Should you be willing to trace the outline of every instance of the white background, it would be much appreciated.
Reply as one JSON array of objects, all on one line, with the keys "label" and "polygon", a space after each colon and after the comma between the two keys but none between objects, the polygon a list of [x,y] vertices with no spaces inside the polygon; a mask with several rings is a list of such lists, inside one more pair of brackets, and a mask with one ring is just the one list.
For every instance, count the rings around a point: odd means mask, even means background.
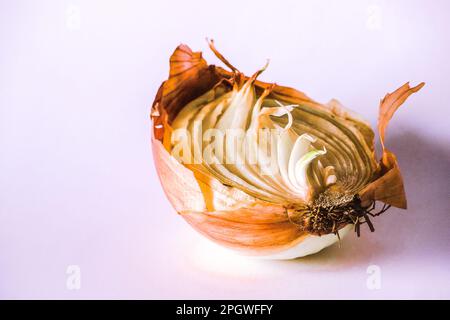
[{"label": "white background", "polygon": [[[448,1],[94,1],[0,1],[0,298],[290,298],[450,298],[449,125],[450,82]],[[405,181],[409,204],[408,211],[393,209],[375,221],[376,233],[365,231],[359,240],[352,234],[343,241],[341,249],[336,245],[314,256],[294,261],[257,261],[224,253],[201,238],[171,208],[159,185],[150,150],[150,105],[161,82],[168,76],[168,58],[178,44],[186,43],[194,50],[201,50],[210,63],[219,63],[207,49],[205,36],[214,38],[217,46],[228,59],[246,73],[252,73],[270,58],[272,63],[260,79],[300,89],[316,100],[323,102],[335,97],[376,125],[379,99],[407,81],[428,83],[421,91],[411,97],[395,116],[388,130],[387,146],[398,155]],[[79,290],[68,290],[66,269],[71,265],[80,266],[81,286]],[[367,268],[372,265],[380,266],[381,285],[378,290],[369,290]]]}]

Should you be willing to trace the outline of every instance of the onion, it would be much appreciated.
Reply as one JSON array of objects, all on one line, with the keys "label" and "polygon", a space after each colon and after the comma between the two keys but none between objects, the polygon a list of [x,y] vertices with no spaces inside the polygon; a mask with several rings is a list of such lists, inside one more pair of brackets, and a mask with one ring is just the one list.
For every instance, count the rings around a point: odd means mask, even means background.
[{"label": "onion", "polygon": [[[152,107],[152,146],[155,163],[161,183],[169,200],[177,212],[195,229],[216,243],[249,255],[275,259],[290,259],[315,253],[337,241],[352,228],[360,235],[360,225],[366,224],[374,231],[370,217],[379,215],[391,206],[406,209],[406,199],[402,179],[395,155],[385,147],[385,132],[388,123],[399,106],[413,93],[421,89],[424,83],[411,88],[407,83],[381,100],[378,127],[382,150],[381,159],[377,162],[374,149],[374,134],[369,124],[334,100],[325,105],[314,101],[301,92],[294,89],[258,81],[257,78],[267,65],[250,77],[245,76],[218,52],[211,40],[210,48],[231,71],[207,63],[200,52],[193,52],[185,45],[178,46],[170,58],[170,78],[161,85]],[[384,203],[381,209],[376,212],[376,201]]]}]

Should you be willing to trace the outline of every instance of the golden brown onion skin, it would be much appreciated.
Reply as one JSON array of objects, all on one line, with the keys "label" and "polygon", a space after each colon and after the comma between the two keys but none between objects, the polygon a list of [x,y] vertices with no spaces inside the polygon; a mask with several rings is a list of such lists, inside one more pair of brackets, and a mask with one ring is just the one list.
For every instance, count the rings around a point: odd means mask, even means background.
[{"label": "golden brown onion skin", "polygon": [[[171,132],[170,124],[185,105],[219,84],[230,80],[241,81],[248,79],[233,67],[212,47],[215,52],[234,72],[227,71],[222,68],[207,64],[200,52],[193,52],[185,45],[179,45],[171,56],[169,79],[163,83],[159,89],[152,107],[151,115],[152,125],[152,146],[155,165],[162,185],[169,200],[177,212],[195,229],[218,244],[254,255],[266,255],[282,251],[300,243],[310,235],[290,220],[287,210],[288,204],[277,204],[257,199],[234,187],[226,186],[216,179],[190,170],[170,155],[168,146],[163,146]],[[407,83],[393,93],[386,96],[382,101],[380,107],[379,130],[383,148],[383,155],[376,173],[369,183],[361,190],[359,195],[364,203],[370,203],[376,200],[401,208],[406,208],[406,199],[401,176],[395,156],[384,147],[384,137],[386,126],[395,111],[411,93],[418,91],[423,83],[411,89]],[[272,86],[270,97],[288,103],[298,104],[322,110],[331,114],[358,122],[348,112],[333,105],[324,105],[314,101],[301,92],[287,87],[256,81],[255,86],[258,93]],[[370,128],[363,128],[366,132],[368,146],[373,152],[374,144]]]}]

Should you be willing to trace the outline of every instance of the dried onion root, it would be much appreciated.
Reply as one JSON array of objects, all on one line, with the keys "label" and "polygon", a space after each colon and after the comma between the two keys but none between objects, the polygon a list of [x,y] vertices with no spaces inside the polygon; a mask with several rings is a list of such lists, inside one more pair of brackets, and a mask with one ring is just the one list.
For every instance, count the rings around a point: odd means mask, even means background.
[{"label": "dried onion root", "polygon": [[[325,105],[316,102],[295,89],[262,82],[256,79],[268,65],[247,78],[218,52],[211,40],[210,48],[231,71],[206,63],[200,52],[193,52],[186,45],[180,45],[171,56],[169,79],[161,85],[152,107],[152,145],[155,163],[165,193],[177,212],[198,231],[215,242],[247,254],[276,259],[289,259],[315,253],[335,242],[352,228],[360,235],[361,224],[367,224],[372,232],[374,228],[370,218],[382,214],[391,206],[406,209],[406,199],[402,179],[395,155],[386,148],[384,140],[387,125],[394,113],[409,95],[421,89],[424,83],[412,88],[407,83],[381,100],[378,124],[378,130],[382,147],[381,161],[376,160],[374,148],[374,134],[369,124],[334,100]],[[377,200],[383,204],[379,210],[375,208]]]}]

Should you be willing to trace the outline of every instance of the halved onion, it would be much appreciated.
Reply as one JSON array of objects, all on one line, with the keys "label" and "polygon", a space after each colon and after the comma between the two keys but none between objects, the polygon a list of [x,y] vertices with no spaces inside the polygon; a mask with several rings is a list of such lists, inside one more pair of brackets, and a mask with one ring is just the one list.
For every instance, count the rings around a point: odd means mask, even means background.
[{"label": "halved onion", "polygon": [[[301,92],[294,89],[258,81],[257,77],[265,68],[248,77],[241,73],[219,53],[211,41],[210,46],[216,55],[231,71],[207,64],[200,52],[192,52],[186,45],[180,45],[171,56],[169,79],[161,85],[152,107],[152,145],[155,163],[165,193],[177,212],[198,231],[213,241],[246,254],[277,259],[288,259],[315,253],[335,242],[352,228],[359,233],[360,225],[366,222],[373,231],[373,226],[369,218],[385,211],[389,205],[406,209],[406,200],[400,171],[394,154],[385,148],[384,138],[386,127],[394,112],[410,94],[419,90],[424,84],[411,88],[407,83],[381,100],[378,130],[383,149],[381,160],[376,162],[374,147],[374,134],[369,124],[334,100],[325,105],[314,101]],[[376,200],[386,204],[380,212],[374,212]]]}]

